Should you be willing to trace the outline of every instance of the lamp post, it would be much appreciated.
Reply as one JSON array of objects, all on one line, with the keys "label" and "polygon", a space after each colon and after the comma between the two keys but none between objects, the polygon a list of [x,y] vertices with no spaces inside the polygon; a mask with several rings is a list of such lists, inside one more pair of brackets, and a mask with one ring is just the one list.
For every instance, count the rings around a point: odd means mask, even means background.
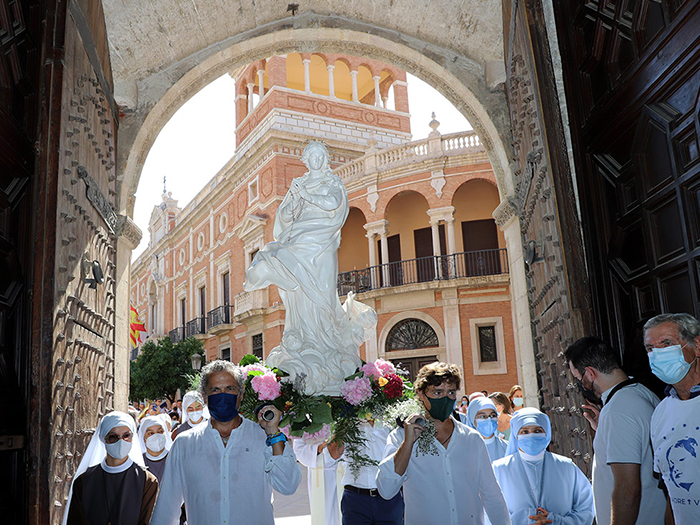
[{"label": "lamp post", "polygon": [[192,369],[198,372],[201,369],[202,357],[199,353],[195,352],[191,357],[191,363]]}]

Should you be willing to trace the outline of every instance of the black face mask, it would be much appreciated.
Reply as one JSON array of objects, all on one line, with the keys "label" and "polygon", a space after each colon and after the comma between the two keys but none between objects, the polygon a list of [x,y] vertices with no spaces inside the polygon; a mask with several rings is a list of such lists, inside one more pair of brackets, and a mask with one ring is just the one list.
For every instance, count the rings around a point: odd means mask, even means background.
[{"label": "black face mask", "polygon": [[593,390],[585,387],[581,379],[577,379],[579,390],[586,400],[594,404],[598,405],[602,404],[601,399],[597,396]]}]

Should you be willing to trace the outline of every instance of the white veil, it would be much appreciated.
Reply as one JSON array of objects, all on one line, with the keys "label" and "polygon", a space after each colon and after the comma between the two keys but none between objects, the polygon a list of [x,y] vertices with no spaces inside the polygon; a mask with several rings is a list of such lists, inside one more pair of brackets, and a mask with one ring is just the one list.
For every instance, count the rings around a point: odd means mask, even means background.
[{"label": "white veil", "polygon": [[132,446],[129,453],[129,460],[125,464],[127,469],[133,461],[145,468],[145,464],[143,459],[141,446],[136,436],[136,427],[133,417],[126,413],[118,411],[113,411],[103,417],[94,433],[78,467],[73,477],[68,498],[64,512],[63,525],[67,523],[68,514],[72,498],[73,490],[73,485],[76,479],[90,467],[102,463],[107,456],[104,440],[109,431],[118,426],[127,426],[131,431],[134,436],[132,439]]}]

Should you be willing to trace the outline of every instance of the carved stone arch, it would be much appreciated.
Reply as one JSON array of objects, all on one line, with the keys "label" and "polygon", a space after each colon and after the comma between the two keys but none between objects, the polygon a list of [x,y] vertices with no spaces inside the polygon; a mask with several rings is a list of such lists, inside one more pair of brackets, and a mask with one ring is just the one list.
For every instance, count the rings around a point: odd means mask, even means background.
[{"label": "carved stone arch", "polygon": [[268,33],[239,41],[227,47],[221,46],[207,51],[205,58],[197,57],[198,63],[174,64],[167,70],[161,71],[142,81],[139,86],[139,107],[122,119],[119,138],[119,210],[128,215],[133,214],[134,198],[144,161],[159,132],[176,111],[193,95],[210,82],[224,74],[253,61],[280,54],[303,51],[313,46],[315,52],[333,52],[354,54],[393,64],[423,79],[439,91],[470,121],[485,146],[498,181],[501,195],[510,195],[513,191],[513,182],[510,175],[508,145],[511,141],[504,93],[488,91],[483,81],[483,66],[465,56],[457,56],[447,66],[429,58],[421,52],[424,47],[393,42],[382,28],[364,31],[349,28],[343,32],[344,40],[338,40],[338,30],[321,27],[297,29],[270,27]]}]

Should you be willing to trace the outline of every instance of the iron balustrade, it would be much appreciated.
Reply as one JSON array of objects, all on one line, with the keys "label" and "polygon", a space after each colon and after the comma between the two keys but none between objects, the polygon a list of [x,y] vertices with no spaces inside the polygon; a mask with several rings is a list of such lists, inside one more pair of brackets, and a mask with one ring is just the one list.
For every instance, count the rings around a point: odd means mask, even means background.
[{"label": "iron balustrade", "polygon": [[360,293],[385,287],[405,285],[431,281],[504,274],[508,273],[507,249],[495,249],[464,252],[448,255],[426,257],[387,263],[369,267],[365,269],[339,273],[338,278],[338,294],[342,296],[351,291]]},{"label": "iron balustrade", "polygon": [[205,317],[197,317],[187,322],[186,327],[186,337],[190,337],[201,334],[206,334],[206,321]]},{"label": "iron balustrade", "polygon": [[231,322],[233,311],[233,305],[222,305],[208,312],[207,317],[207,327],[210,329],[217,326],[224,324],[228,324]]},{"label": "iron balustrade", "polygon": [[177,327],[170,331],[168,335],[172,343],[175,344],[185,339],[185,327]]}]

